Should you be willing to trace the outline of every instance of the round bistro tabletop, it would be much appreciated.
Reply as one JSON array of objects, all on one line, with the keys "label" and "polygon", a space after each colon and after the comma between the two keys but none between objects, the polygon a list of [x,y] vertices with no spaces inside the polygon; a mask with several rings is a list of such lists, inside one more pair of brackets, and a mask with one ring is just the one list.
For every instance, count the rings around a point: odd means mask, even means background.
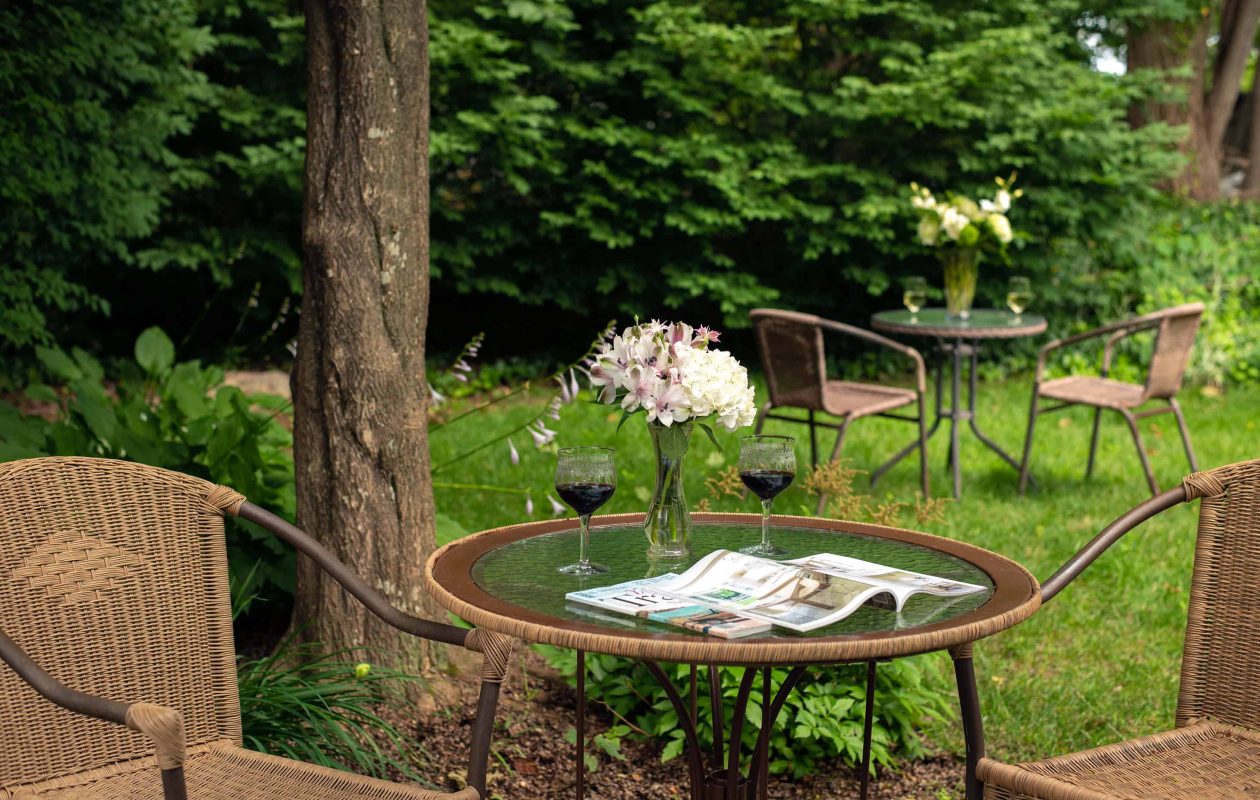
[{"label": "round bistro tabletop", "polygon": [[1047,329],[1047,321],[1043,316],[1026,313],[1018,316],[1006,311],[995,309],[972,309],[969,319],[961,320],[948,317],[945,308],[924,308],[912,315],[907,309],[878,312],[871,317],[871,324],[874,329],[885,332],[944,339],[992,339],[1017,338],[1039,334]]},{"label": "round bistro tabletop", "polygon": [[[771,540],[788,550],[787,559],[825,552],[858,558],[901,569],[983,585],[986,591],[958,598],[919,594],[908,600],[901,612],[864,605],[843,621],[803,634],[782,629],[731,640],[695,633],[677,627],[566,602],[568,592],[653,576],[666,571],[648,562],[642,515],[612,515],[592,519],[590,559],[609,566],[609,572],[586,579],[560,574],[556,568],[576,560],[579,534],[575,520],[544,521],[503,527],[468,536],[437,550],[426,563],[425,585],[437,602],[471,624],[528,641],[641,659],[700,664],[781,665],[836,663],[902,656],[959,646],[1005,629],[1027,618],[1041,603],[1038,581],[1020,565],[1002,556],[965,543],[904,529],[805,517],[773,516]],[[734,550],[760,540],[759,514],[694,514],[691,546],[697,558],[722,547]],[[679,573],[691,563],[671,567]]]}]

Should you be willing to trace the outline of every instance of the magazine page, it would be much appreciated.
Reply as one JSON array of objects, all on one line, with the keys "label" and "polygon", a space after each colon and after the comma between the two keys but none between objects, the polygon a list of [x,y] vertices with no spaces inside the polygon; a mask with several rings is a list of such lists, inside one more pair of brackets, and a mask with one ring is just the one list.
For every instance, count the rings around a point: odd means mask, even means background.
[{"label": "magazine page", "polygon": [[[599,612],[607,611],[644,618],[723,638],[736,638],[767,631],[772,627],[767,621],[748,618],[742,615],[698,604],[687,598],[662,591],[659,585],[678,579],[678,574],[668,573],[654,578],[636,580],[610,586],[577,591],[566,594],[569,609],[574,613],[608,622],[614,615]],[[630,624],[623,619],[616,619],[618,625]]]},{"label": "magazine page", "polygon": [[671,610],[693,605],[693,601],[661,590],[660,585],[671,582],[680,577],[674,573],[667,573],[660,576],[630,581],[614,585],[570,592],[565,595],[567,601],[625,614],[645,617],[654,612]]},{"label": "magazine page", "polygon": [[853,558],[826,553],[822,553],[785,562],[807,568],[830,575],[854,579],[886,589],[895,597],[897,611],[901,611],[907,599],[915,593],[926,593],[939,596],[958,597],[983,591],[985,587],[979,585],[946,579]]},{"label": "magazine page", "polygon": [[832,575],[794,565],[723,550],[719,550],[707,556],[672,582],[659,586],[661,590],[691,598],[697,602],[770,622],[797,631],[807,631],[830,624],[846,617],[864,602],[876,595],[888,592],[888,588],[837,575]]}]

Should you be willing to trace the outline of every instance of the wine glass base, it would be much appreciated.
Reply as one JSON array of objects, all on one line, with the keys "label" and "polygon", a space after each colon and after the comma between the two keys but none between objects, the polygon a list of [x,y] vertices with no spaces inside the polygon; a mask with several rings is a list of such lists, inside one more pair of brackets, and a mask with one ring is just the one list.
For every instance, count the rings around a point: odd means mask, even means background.
[{"label": "wine glass base", "polygon": [[557,568],[557,571],[562,574],[580,576],[588,576],[608,573],[609,567],[600,564],[592,563],[580,563],[580,562]]},{"label": "wine glass base", "polygon": [[771,543],[764,544],[759,543],[739,549],[739,552],[743,554],[761,557],[779,557],[787,554],[787,550]]}]

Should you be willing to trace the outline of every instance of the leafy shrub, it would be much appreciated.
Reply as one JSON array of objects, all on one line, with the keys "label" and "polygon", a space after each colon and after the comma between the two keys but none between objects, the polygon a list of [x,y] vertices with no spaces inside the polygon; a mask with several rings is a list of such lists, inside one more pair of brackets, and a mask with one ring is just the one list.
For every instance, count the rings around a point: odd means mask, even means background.
[{"label": "leafy shrub", "polygon": [[[771,738],[770,768],[773,773],[800,777],[837,758],[850,765],[860,764],[865,703],[865,665],[849,665],[810,669],[786,701]],[[878,666],[872,746],[872,763],[890,767],[896,758],[922,757],[925,748],[917,732],[926,718],[941,718],[950,711],[950,692],[934,684],[921,659],[902,659]],[[587,653],[587,695],[627,724],[612,729],[597,746],[610,753],[609,733],[629,734],[632,730],[668,738],[662,754],[663,761],[682,755],[686,743],[674,707],[663,690],[641,663],[619,657]],[[745,747],[754,747],[761,718],[761,682],[756,678],[747,714],[749,722],[742,734]],[[541,645],[535,647],[555,669],[567,676],[575,675],[576,654],[571,650]],[[721,672],[722,692],[729,709],[737,695],[744,668],[727,668]],[[713,717],[707,702],[698,703],[697,733],[703,747],[712,745]],[[665,670],[678,686],[686,686],[689,667],[675,664]],[[772,669],[771,690],[776,693],[788,673],[787,669]],[[699,696],[707,698],[705,672],[701,670]]]},{"label": "leafy shrub", "polygon": [[[49,455],[119,458],[195,475],[236,489],[256,503],[290,519],[295,507],[290,433],[276,420],[288,403],[277,396],[247,396],[235,387],[223,385],[223,369],[190,361],[175,363],[175,346],[160,329],[151,328],[135,340],[135,360],[118,365],[116,378],[107,380],[103,365],[82,349],[37,348],[37,356],[51,380],[63,386],[58,389],[45,383],[33,383],[26,388],[25,399],[51,411],[51,420],[37,414],[23,414],[13,406],[0,402],[0,461]],[[292,593],[296,555],[286,544],[252,524],[231,517],[227,522],[229,557],[234,574],[252,575],[271,592]]]},{"label": "leafy shrub", "polygon": [[353,652],[322,652],[319,643],[295,645],[290,636],[269,657],[239,663],[238,674],[244,744],[251,749],[307,762],[382,778],[398,773],[415,780],[419,778],[414,767],[419,751],[418,742],[378,715],[375,709],[386,704],[400,681],[416,679],[380,666],[355,661]]}]

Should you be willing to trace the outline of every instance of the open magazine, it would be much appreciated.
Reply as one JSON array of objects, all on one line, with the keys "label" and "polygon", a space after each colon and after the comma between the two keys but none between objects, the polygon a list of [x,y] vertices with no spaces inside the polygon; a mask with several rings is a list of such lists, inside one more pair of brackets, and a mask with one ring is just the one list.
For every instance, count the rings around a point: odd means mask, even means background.
[{"label": "open magazine", "polygon": [[611,586],[569,593],[566,597],[571,602],[674,624],[696,631],[731,638],[763,631],[771,624],[796,631],[808,631],[843,620],[865,602],[901,611],[908,597],[920,593],[955,598],[983,591],[984,587],[827,553],[781,562],[720,549],[703,558],[681,575],[670,574]]}]

